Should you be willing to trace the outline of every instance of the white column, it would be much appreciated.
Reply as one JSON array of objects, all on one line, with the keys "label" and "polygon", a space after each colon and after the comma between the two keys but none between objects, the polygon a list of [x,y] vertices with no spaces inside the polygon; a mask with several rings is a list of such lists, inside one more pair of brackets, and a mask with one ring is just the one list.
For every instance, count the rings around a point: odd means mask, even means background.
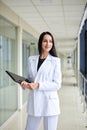
[{"label": "white column", "polygon": [[[17,53],[18,59],[17,60],[18,70],[18,74],[21,75],[22,75],[22,29],[23,28],[19,27],[17,29]],[[22,106],[22,97],[23,99],[22,89],[20,85],[18,85],[18,109],[21,110]]]}]

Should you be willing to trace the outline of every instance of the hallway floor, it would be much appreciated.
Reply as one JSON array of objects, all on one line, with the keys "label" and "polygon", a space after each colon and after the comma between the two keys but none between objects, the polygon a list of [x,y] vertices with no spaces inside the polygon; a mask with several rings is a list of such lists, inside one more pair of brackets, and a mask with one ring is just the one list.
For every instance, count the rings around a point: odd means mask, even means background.
[{"label": "hallway floor", "polygon": [[59,130],[86,130],[87,128],[85,127],[86,123],[85,117],[85,113],[83,113],[83,105],[81,103],[80,94],[79,96],[78,88],[75,86],[76,87],[72,86],[63,86],[59,93],[60,97],[61,113],[59,120],[58,129]]},{"label": "hallway floor", "polygon": [[[67,69],[67,73],[66,71],[63,77],[63,85],[59,92],[58,91],[60,99],[61,113],[59,117],[58,130],[87,130],[86,123],[86,119],[85,119],[86,117],[84,112],[83,114],[83,104],[81,102],[81,98],[79,92],[79,88],[75,85],[77,84],[72,84],[76,82],[74,75],[74,74],[73,72],[71,76],[71,71],[74,72],[70,69]],[[23,110],[16,113],[15,112],[15,116],[13,116],[13,121],[10,121],[10,123],[7,127],[0,129],[1,130],[25,130],[26,118],[27,114],[26,113],[26,104],[23,109],[21,109]],[[42,128],[42,122],[41,125],[40,130],[44,130]]]}]

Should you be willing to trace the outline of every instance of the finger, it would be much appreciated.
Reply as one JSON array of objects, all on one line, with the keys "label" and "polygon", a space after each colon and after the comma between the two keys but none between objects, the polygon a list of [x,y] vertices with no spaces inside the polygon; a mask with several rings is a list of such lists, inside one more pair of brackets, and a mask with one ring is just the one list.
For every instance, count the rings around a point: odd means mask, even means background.
[{"label": "finger", "polygon": [[34,85],[31,85],[30,87],[33,91],[35,89]]},{"label": "finger", "polygon": [[22,81],[21,84],[22,86],[24,83],[24,81]]},{"label": "finger", "polygon": [[29,83],[28,82],[27,88],[32,90],[31,84]]}]

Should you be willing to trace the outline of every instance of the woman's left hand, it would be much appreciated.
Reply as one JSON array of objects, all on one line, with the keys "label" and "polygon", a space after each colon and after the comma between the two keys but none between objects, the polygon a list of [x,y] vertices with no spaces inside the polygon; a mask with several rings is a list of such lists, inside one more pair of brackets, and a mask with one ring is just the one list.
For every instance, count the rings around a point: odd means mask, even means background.
[{"label": "woman's left hand", "polygon": [[39,83],[29,83],[29,87],[33,90],[37,88],[39,88]]}]

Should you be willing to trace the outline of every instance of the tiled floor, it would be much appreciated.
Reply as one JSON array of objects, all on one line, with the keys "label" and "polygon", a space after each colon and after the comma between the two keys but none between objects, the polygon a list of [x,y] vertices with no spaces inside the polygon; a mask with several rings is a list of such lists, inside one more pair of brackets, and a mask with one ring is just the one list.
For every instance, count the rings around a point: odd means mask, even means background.
[{"label": "tiled floor", "polygon": [[[65,75],[64,73],[63,81],[63,85],[59,92],[58,91],[60,99],[61,113],[59,117],[58,130],[87,130],[86,126],[85,128],[86,122],[85,115],[87,114],[83,113],[82,113],[83,111],[83,105],[81,103],[81,98],[79,93],[79,89],[78,87],[73,85],[76,81],[75,82],[75,77],[71,75],[70,74],[75,74],[70,72],[70,71],[74,72],[72,70],[68,69],[66,73]],[[25,130],[26,118],[26,114],[27,116],[25,107],[24,105],[24,109],[23,107],[22,111],[17,112],[13,117],[13,121],[11,121],[11,120],[6,123],[4,128],[1,128],[0,130]],[[44,130],[42,128],[42,123],[40,129],[40,130]],[[67,81],[67,83],[64,83],[64,81]],[[69,75],[66,76],[66,74],[69,74]],[[68,82],[69,81],[71,82]],[[9,125],[6,125],[7,124]]]}]

